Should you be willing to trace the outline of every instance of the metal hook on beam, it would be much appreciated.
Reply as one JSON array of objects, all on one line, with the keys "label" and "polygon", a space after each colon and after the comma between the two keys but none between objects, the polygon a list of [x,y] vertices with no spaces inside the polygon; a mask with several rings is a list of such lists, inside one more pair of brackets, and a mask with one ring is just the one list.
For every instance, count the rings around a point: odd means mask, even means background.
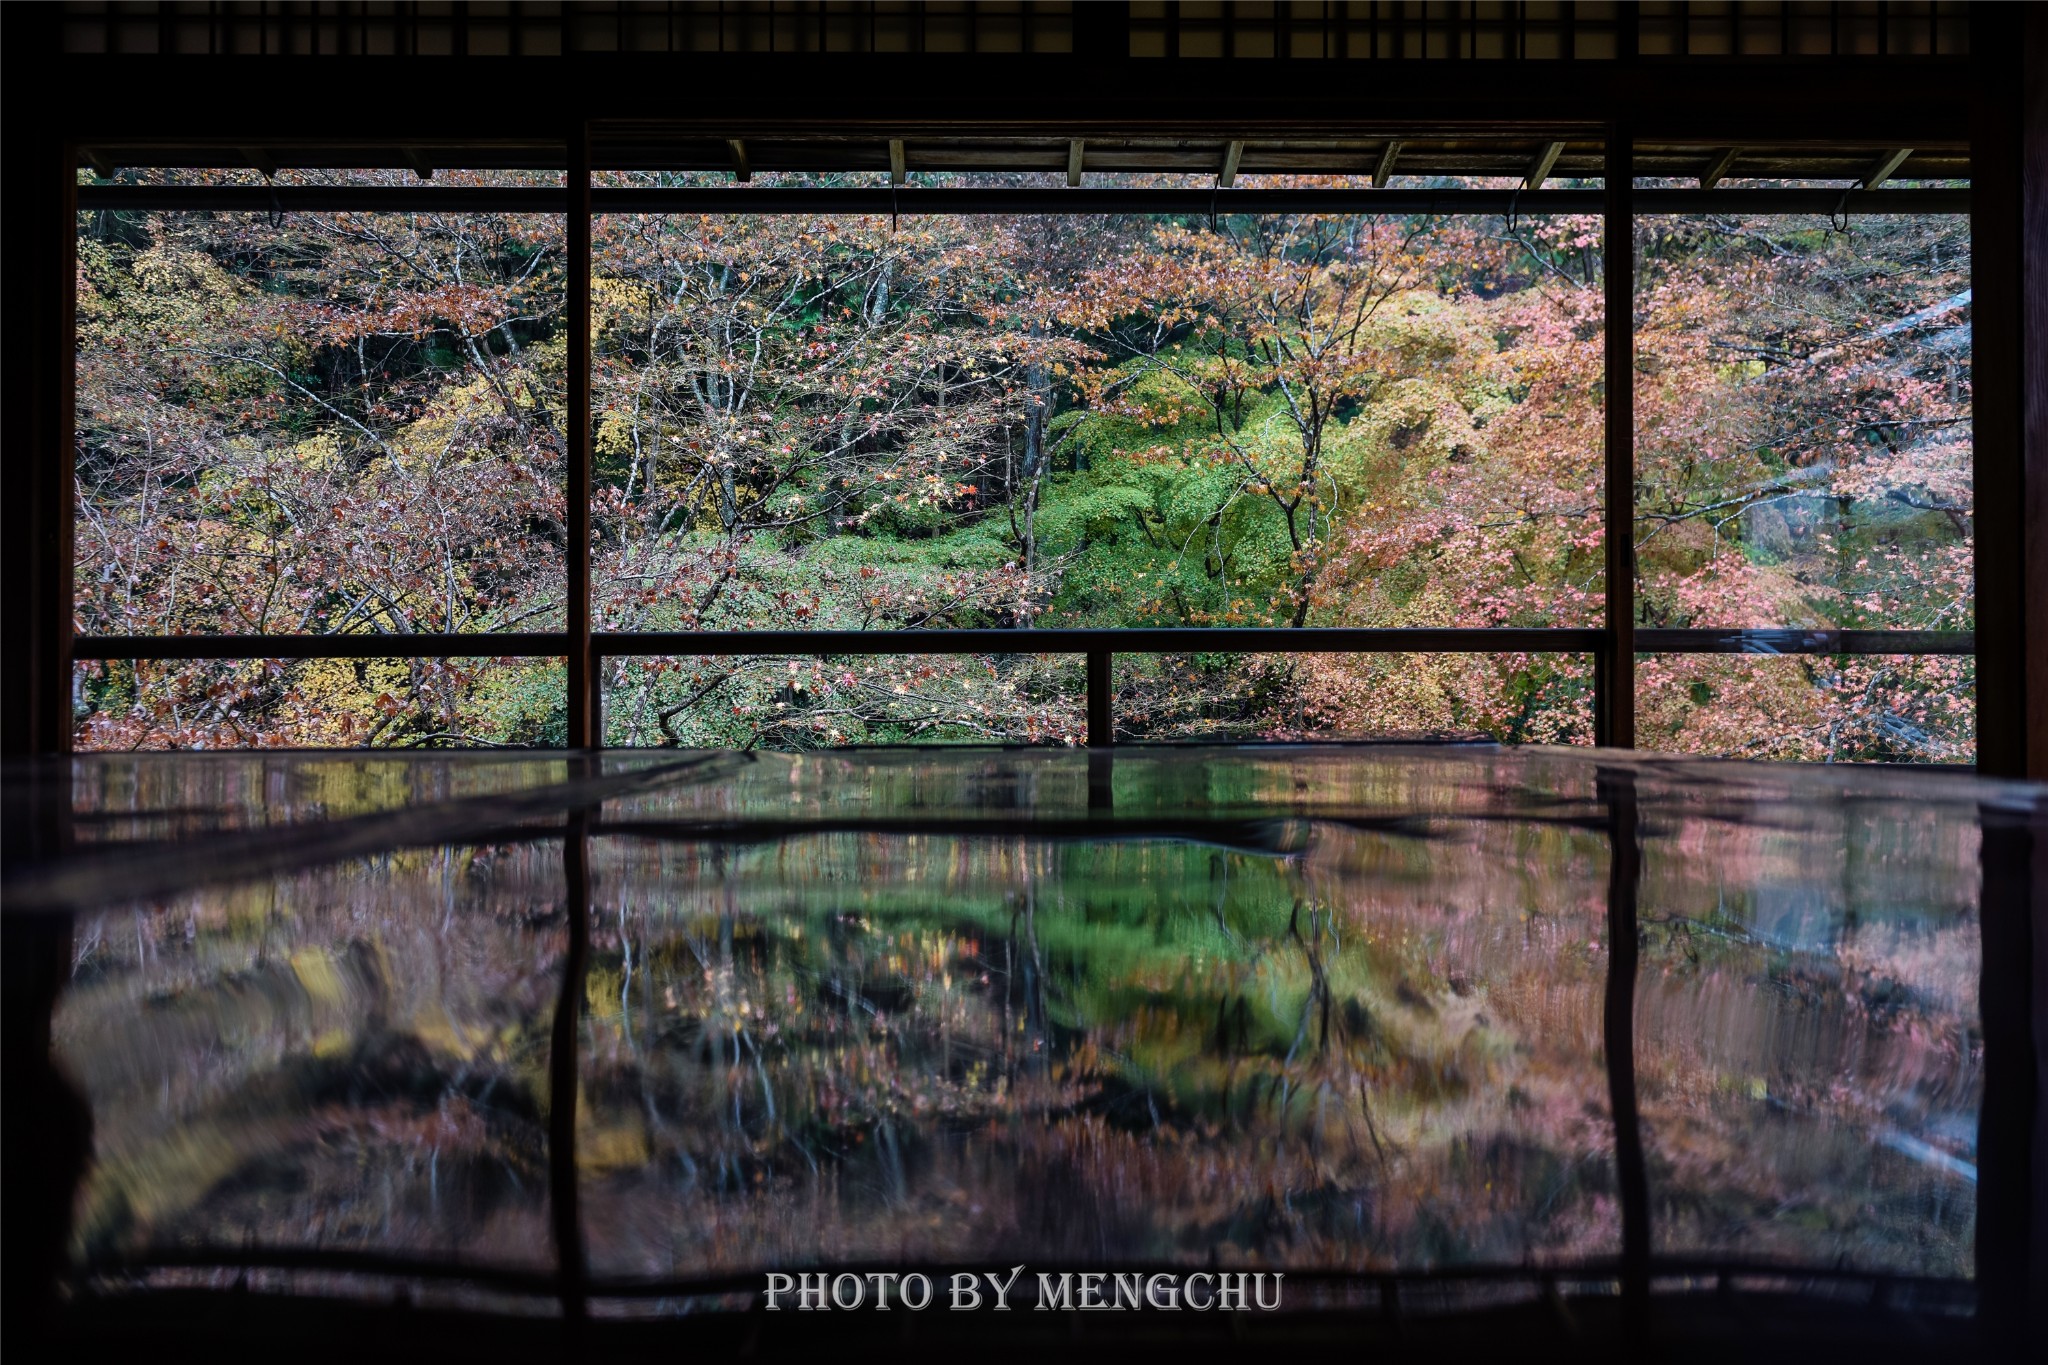
[{"label": "metal hook on beam", "polygon": [[1829,232],[1847,235],[1850,229],[1848,208],[1849,196],[1854,191],[1854,186],[1844,189],[1841,197],[1834,209],[1829,211]]}]

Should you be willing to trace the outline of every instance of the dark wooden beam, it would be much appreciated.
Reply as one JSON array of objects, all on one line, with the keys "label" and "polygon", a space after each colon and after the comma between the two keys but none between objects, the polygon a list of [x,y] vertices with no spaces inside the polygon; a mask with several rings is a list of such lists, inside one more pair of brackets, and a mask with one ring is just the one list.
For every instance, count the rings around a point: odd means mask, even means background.
[{"label": "dark wooden beam", "polygon": [[[2022,450],[2024,488],[2019,516],[2024,538],[2019,575],[2025,587],[2016,622],[2021,638],[2024,773],[2034,781],[2048,781],[2048,8],[2030,4],[2025,11],[2021,108],[2023,191],[2016,242],[2025,312],[2021,320]],[[2048,1246],[2036,1246],[2031,1292],[2035,1304],[2048,1303]],[[2043,1173],[2036,1187],[2035,1229],[2048,1229],[2048,1173]],[[2048,836],[2043,836],[2036,857],[2048,862]],[[2048,1152],[2048,1137],[2035,1150]]]},{"label": "dark wooden beam", "polygon": [[[1080,653],[1107,648],[1120,653],[1259,652],[1346,653],[1585,653],[1599,648],[1603,632],[1594,628],[1138,627],[1088,628],[1038,627],[1028,636],[999,629],[831,631],[780,630],[659,633],[592,631],[591,650],[598,657],[656,656],[675,653],[734,656],[749,654],[873,655],[935,653]],[[81,660],[400,658],[563,658],[574,652],[576,636],[568,632],[492,632],[482,633],[291,635],[90,635],[75,637],[71,654]],[[1770,628],[1639,628],[1634,634],[1641,653],[1781,655],[1973,655],[1978,649],[1976,632]]]},{"label": "dark wooden beam", "polygon": [[1067,185],[1071,188],[1079,187],[1082,182],[1082,174],[1084,151],[1084,139],[1071,139],[1068,145],[1066,172]]},{"label": "dark wooden beam", "polygon": [[[1402,139],[1420,134],[1552,140],[1593,138],[1615,109],[1630,109],[1645,141],[1766,146],[1796,127],[1800,141],[1847,139],[1865,147],[1933,147],[1967,140],[1972,67],[1963,61],[1574,61],[1568,81],[1547,61],[1372,62],[1343,82],[1306,79],[1325,67],[1293,61],[1231,62],[1227,98],[1184,61],[1103,60],[1048,55],[725,53],[695,54],[598,53],[443,62],[435,69],[435,99],[423,101],[353,99],[386,59],[54,56],[37,62],[38,80],[9,86],[91,90],[94,98],[38,107],[77,144],[113,145],[144,132],[155,140],[222,139],[233,145],[336,138],[335,109],[347,100],[350,137],[414,145],[484,139],[556,143],[565,111],[604,121],[603,135],[624,126],[696,131],[713,139],[770,137],[777,128],[833,128],[870,146],[933,133],[1202,139],[1312,137]],[[547,100],[506,101],[505,89],[548,90]]]},{"label": "dark wooden beam", "polygon": [[569,638],[566,664],[567,744],[572,749],[602,745],[600,665],[592,648],[591,562],[593,463],[592,320],[593,281],[591,191],[588,125],[579,123],[570,130],[569,203],[565,231],[567,274],[567,386],[565,497],[566,544],[565,619]]},{"label": "dark wooden beam", "polygon": [[2048,779],[2048,542],[2048,311],[2041,298],[2048,281],[2041,245],[2047,238],[2048,149],[2043,144],[2040,52],[2021,56],[2029,34],[2041,37],[2041,19],[2035,6],[1991,6],[1972,10],[1972,44],[1982,74],[1973,141],[1972,314],[1974,541],[1979,649],[1977,679],[1979,768],[1992,775]]},{"label": "dark wooden beam", "polygon": [[1705,172],[1700,176],[1699,185],[1700,190],[1713,190],[1728,175],[1734,163],[1742,153],[1742,148],[1730,147],[1717,152]]},{"label": "dark wooden beam", "polygon": [[410,168],[421,181],[430,181],[434,175],[435,167],[420,149],[413,147],[404,147],[402,152]]},{"label": "dark wooden beam", "polygon": [[1074,55],[1080,58],[1120,63],[1128,59],[1130,47],[1130,6],[1126,0],[1092,0],[1072,6],[1073,21],[1072,42]]},{"label": "dark wooden beam", "polygon": [[1595,662],[1595,740],[1599,745],[1627,749],[1635,745],[1634,364],[1634,200],[1631,126],[1618,121],[1608,131],[1604,186],[1604,457],[1604,526],[1605,638]]},{"label": "dark wooden beam", "polygon": [[[1224,140],[1211,128],[1172,142],[1105,136],[1090,128],[1065,130],[1058,139],[1016,130],[987,136],[928,133],[919,139],[921,168],[932,172],[1037,171],[1063,168],[1068,138],[1085,137],[1089,169],[1143,172],[1216,172]],[[411,168],[419,164],[470,169],[562,169],[567,156],[559,142],[382,143],[362,140],[272,141],[264,148],[280,169]],[[594,133],[591,159],[596,170],[729,171],[728,129],[716,137],[694,130],[627,128]],[[888,140],[848,137],[828,125],[808,128],[782,127],[744,141],[752,170],[817,172],[890,169]],[[1525,138],[1433,136],[1420,132],[1401,138],[1401,173],[1422,176],[1525,176],[1532,162]],[[1239,169],[1275,174],[1372,176],[1384,147],[1383,139],[1348,136],[1334,139],[1282,137],[1247,147]],[[1748,176],[1792,180],[1860,180],[1871,167],[1871,151],[1855,139],[1829,143],[1747,144],[1740,157]],[[119,141],[94,143],[93,154],[102,165],[205,169],[242,164],[237,144],[167,140],[132,135]],[[1716,154],[1713,144],[1638,144],[1634,158],[1639,176],[1693,178]],[[1969,178],[1968,143],[1915,150],[1916,175],[1943,181]],[[1598,176],[1602,164],[1596,140],[1567,142],[1550,175]]]},{"label": "dark wooden beam", "polygon": [[1223,162],[1218,174],[1217,183],[1219,188],[1232,188],[1236,177],[1244,148],[1244,141],[1234,140],[1227,143]]},{"label": "dark wooden beam", "polygon": [[286,636],[146,636],[112,635],[77,637],[73,657],[83,660],[242,659],[527,658],[567,658],[575,653],[576,635],[570,632],[387,634],[380,633]]},{"label": "dark wooden beam", "polygon": [[[889,188],[831,189],[763,187],[738,195],[728,188],[594,190],[593,201],[598,213],[831,214],[1207,213],[1213,194],[1202,190],[1019,188],[965,189],[921,188],[913,195],[892,195]],[[567,191],[535,187],[354,186],[296,187],[114,185],[78,187],[80,208],[137,211],[344,212],[561,213],[568,204]],[[1248,213],[1416,212],[1421,213],[1597,213],[1605,203],[1601,190],[1255,189],[1233,190],[1233,211]],[[1634,201],[1640,213],[1824,214],[1844,210],[1857,217],[1970,212],[1970,190],[1899,190],[1865,191],[1752,189],[1700,190],[1636,190]]]},{"label": "dark wooden beam", "polygon": [[1114,744],[1114,702],[1113,655],[1107,650],[1092,650],[1086,654],[1086,743],[1091,748],[1104,748]]},{"label": "dark wooden beam", "polygon": [[76,525],[76,440],[77,304],[76,287],[77,250],[76,177],[65,167],[54,251],[43,258],[55,285],[55,337],[40,347],[54,353],[58,370],[54,384],[45,389],[57,403],[45,426],[47,445],[31,449],[30,456],[47,469],[58,503],[48,520],[47,565],[50,602],[47,626],[54,647],[49,656],[49,674],[42,686],[44,707],[37,747],[41,753],[70,753],[74,736],[73,698],[74,676]]},{"label": "dark wooden beam", "polygon": [[[6,303],[4,349],[0,349],[0,431],[8,457],[0,465],[0,553],[5,563],[7,663],[0,671],[0,753],[12,758],[68,752],[72,727],[73,511],[76,206],[77,157],[49,119],[25,117],[16,107],[3,123],[11,224],[19,242],[0,257]],[[9,41],[15,40],[17,16],[9,14]],[[49,22],[32,10],[21,19]]]},{"label": "dark wooden beam", "polygon": [[1872,191],[1885,183],[1912,154],[1912,148],[1901,148],[1888,151],[1881,157],[1864,173],[1859,182],[1859,188]]},{"label": "dark wooden beam", "polygon": [[1530,165],[1524,177],[1523,188],[1527,190],[1537,190],[1541,188],[1566,145],[1562,142],[1551,142],[1544,145]]},{"label": "dark wooden beam", "polygon": [[[1124,654],[1177,654],[1202,652],[1585,653],[1598,648],[1603,633],[1594,628],[1424,628],[1142,627],[1103,629],[1050,627],[1021,631],[1002,629],[646,632],[607,632],[594,636],[594,647],[603,657],[794,655],[896,656],[978,654],[1082,654],[1106,650]],[[353,641],[367,637],[326,637]]]},{"label": "dark wooden beam", "polygon": [[735,181],[739,183],[748,183],[751,179],[751,172],[744,140],[740,139],[726,139]]},{"label": "dark wooden beam", "polygon": [[906,182],[907,172],[905,144],[903,139],[890,139],[888,145],[890,168],[890,182],[892,186],[901,186]]},{"label": "dark wooden beam", "polygon": [[1400,153],[1401,142],[1389,139],[1386,143],[1381,152],[1373,174],[1373,185],[1377,190],[1386,188],[1394,172],[1395,165]]},{"label": "dark wooden beam", "polygon": [[[1999,777],[2048,779],[2048,300],[2048,265],[2042,254],[2048,238],[2048,24],[2039,5],[1980,5],[1969,12],[1975,97],[1972,148],[1976,209],[1972,216],[1973,452],[1979,771]],[[2048,1299],[2048,1105],[2044,1105],[2042,1054],[2048,1043],[2048,954],[2043,915],[2048,885],[2048,813],[2035,797],[2031,820],[2018,800],[1983,806],[1980,1007],[1984,1083],[1977,1151],[1979,1182],[1974,1249],[1984,1356],[2037,1359],[2048,1337],[2041,1307]]]}]

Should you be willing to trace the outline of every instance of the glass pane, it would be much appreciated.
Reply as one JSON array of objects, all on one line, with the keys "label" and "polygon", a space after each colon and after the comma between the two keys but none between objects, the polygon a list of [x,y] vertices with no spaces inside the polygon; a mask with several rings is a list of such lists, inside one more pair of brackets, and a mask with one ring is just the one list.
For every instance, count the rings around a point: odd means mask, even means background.
[{"label": "glass pane", "polygon": [[1207,654],[1115,657],[1115,716],[1118,740],[1210,740],[1491,739],[1506,743],[1591,743],[1592,734],[1592,665],[1585,656],[1532,654]]},{"label": "glass pane", "polygon": [[565,664],[561,659],[376,659],[92,661],[74,665],[74,748],[80,751],[248,748],[445,748],[531,745],[558,748],[566,746]]},{"label": "glass pane", "polygon": [[144,213],[97,211],[79,214],[76,602],[83,634],[394,634],[561,629],[564,617],[564,225],[558,215]]},{"label": "glass pane", "polygon": [[1601,266],[1598,220],[1275,215],[1180,219],[1123,216],[913,219],[606,215],[595,224],[598,406],[595,608],[601,630],[1184,625],[1577,625],[1599,619]]},{"label": "glass pane", "polygon": [[604,670],[606,744],[622,746],[798,750],[861,744],[1079,744],[1085,741],[1085,664],[1073,655],[965,654],[809,657],[755,655],[607,660]]},{"label": "glass pane", "polygon": [[547,1132],[549,1027],[565,952],[561,844],[552,841],[509,847],[453,847],[391,855],[81,915],[74,930],[74,971],[52,1021],[56,1057],[91,1105],[93,1161],[77,1205],[73,1249],[84,1262],[167,1251],[233,1253],[246,1247],[356,1250],[544,1270],[554,1263],[548,1208]]},{"label": "glass pane", "polygon": [[1639,657],[1637,668],[1637,736],[1641,748],[1714,757],[1832,762],[1861,761],[1968,764],[1976,760],[1974,656],[1871,656],[1655,655]]},{"label": "glass pane", "polygon": [[1846,231],[1809,217],[1643,218],[1639,222],[1636,529],[1640,623],[1681,627],[1819,627],[1965,630],[1973,628],[1970,235],[1966,216],[1859,217]]},{"label": "glass pane", "polygon": [[1978,1115],[1982,1100],[1978,831],[1973,812],[1921,787],[1906,801],[1815,787],[1801,802],[1754,807],[1749,821],[1701,808],[1729,805],[1727,788],[1661,791],[1646,827],[1636,1054],[1656,1253],[1965,1277],[1973,1274]]}]

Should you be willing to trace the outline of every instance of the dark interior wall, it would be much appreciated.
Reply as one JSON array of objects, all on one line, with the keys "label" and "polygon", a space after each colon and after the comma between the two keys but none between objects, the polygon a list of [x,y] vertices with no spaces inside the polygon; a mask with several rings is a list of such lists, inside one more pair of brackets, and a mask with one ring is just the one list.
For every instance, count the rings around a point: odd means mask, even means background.
[{"label": "dark interior wall", "polygon": [[4,558],[4,591],[0,591],[0,638],[6,642],[0,669],[0,752],[9,757],[53,750],[62,744],[63,698],[46,694],[57,673],[60,571],[69,552],[54,514],[69,495],[52,460],[68,446],[68,435],[51,425],[64,403],[54,346],[68,320],[59,314],[67,292],[49,270],[56,239],[70,231],[60,198],[66,175],[62,139],[30,112],[27,51],[53,49],[56,39],[54,6],[8,12],[0,23],[0,52],[5,56],[5,109],[0,123],[0,328],[0,524],[0,558]]},{"label": "dark interior wall", "polygon": [[[2019,220],[2025,314],[2021,321],[2023,404],[2023,512],[2021,521],[2024,658],[2022,686],[2026,754],[2024,773],[2036,779],[2048,778],[2048,6],[2025,6],[2020,102],[2022,202]],[[2048,1282],[2037,1287],[2048,1300]]]},{"label": "dark interior wall", "polygon": [[1365,136],[1423,128],[1597,136],[1622,119],[1641,137],[1736,143],[1794,138],[1882,146],[1971,141],[1976,159],[1980,764],[1987,772],[2048,777],[2048,344],[2040,261],[2023,247],[2043,240],[2042,6],[1975,6],[1968,59],[1883,58],[1542,61],[1209,61],[1130,58],[1124,5],[1080,6],[1070,55],[582,53],[547,57],[246,57],[62,55],[60,6],[11,5],[0,12],[5,63],[4,306],[0,306],[6,590],[0,738],[8,755],[62,751],[69,725],[69,389],[59,340],[70,331],[71,232],[66,200],[78,146],[124,138],[218,140],[224,147],[347,136],[354,141],[524,137],[567,145],[588,119],[656,121],[730,135],[871,129],[877,138],[968,127],[996,133]]},{"label": "dark interior wall", "polygon": [[1973,310],[1974,431],[1977,487],[1978,693],[1981,770],[2001,776],[2048,778],[2048,307],[2041,298],[2048,281],[2041,254],[2048,237],[2043,168],[2048,162],[2048,119],[2043,119],[2043,47],[2048,44],[2048,26],[2039,5],[1978,6],[1973,23],[1982,56],[1972,61],[1981,82],[1972,103],[1975,291]]}]

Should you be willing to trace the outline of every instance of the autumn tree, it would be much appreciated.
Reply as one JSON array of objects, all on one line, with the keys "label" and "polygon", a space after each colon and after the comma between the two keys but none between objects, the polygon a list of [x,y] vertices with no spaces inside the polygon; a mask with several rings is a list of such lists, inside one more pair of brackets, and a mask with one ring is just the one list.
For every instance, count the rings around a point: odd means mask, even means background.
[{"label": "autumn tree", "polygon": [[[601,217],[595,224],[595,623],[601,631],[1008,628],[1017,648],[981,657],[611,657],[602,671],[611,743],[790,746],[929,739],[1073,742],[1080,738],[1081,664],[1033,648],[1033,625],[1585,626],[1604,610],[1602,244],[1597,217],[1298,215],[843,218],[732,214]],[[563,625],[566,421],[560,220],[394,213],[277,215],[80,215],[77,626],[88,633],[388,636],[391,659],[83,665],[78,676],[82,745],[564,743],[567,710],[560,662],[491,660],[489,633]],[[1638,254],[1636,544],[1644,625],[1970,628],[1968,235],[1960,219],[1890,218],[1835,227],[1759,218],[1644,221]],[[1590,660],[1569,655],[1247,655],[1119,659],[1116,712],[1125,735],[1289,737],[1457,731],[1546,743],[1590,739]],[[1964,759],[1972,746],[1969,658],[1676,658],[1640,662],[1645,742],[1688,751],[1810,758]],[[474,632],[474,659],[418,659],[407,636]]]},{"label": "autumn tree", "polygon": [[104,710],[98,743],[331,743],[431,737],[516,738],[457,713],[471,670],[406,657],[408,634],[558,628],[562,620],[563,466],[560,220],[491,215],[360,214],[266,218],[214,214],[82,215],[79,280],[78,628],[91,633],[372,634],[393,636],[391,665],[182,664],[105,670],[85,685]]},{"label": "autumn tree", "polygon": [[[1637,323],[1640,349],[1637,538],[1644,620],[1651,625],[1968,630],[1973,622],[1968,229],[1961,217],[1891,217],[1841,226],[1768,218],[1646,220]],[[1799,660],[1655,659],[1645,668],[1644,707],[1660,743],[1754,756],[1952,760],[1971,753],[1970,660],[1816,656]]]},{"label": "autumn tree", "polygon": [[[1045,421],[1044,374],[1083,348],[1040,327],[1007,325],[1019,277],[1017,258],[964,220],[924,220],[900,227],[878,220],[706,216],[606,220],[599,242],[599,555],[597,612],[603,629],[917,628],[1028,624],[1038,596],[1028,528],[1018,531],[1014,494],[1032,484],[1032,450]],[[618,738],[751,744],[763,723],[792,740],[949,728],[1001,739],[1070,737],[1073,718],[1019,659],[996,664],[944,658],[912,663],[884,677],[882,697],[938,695],[940,711],[854,704],[872,667],[770,658],[613,664]],[[982,687],[991,671],[1012,686]]]}]

